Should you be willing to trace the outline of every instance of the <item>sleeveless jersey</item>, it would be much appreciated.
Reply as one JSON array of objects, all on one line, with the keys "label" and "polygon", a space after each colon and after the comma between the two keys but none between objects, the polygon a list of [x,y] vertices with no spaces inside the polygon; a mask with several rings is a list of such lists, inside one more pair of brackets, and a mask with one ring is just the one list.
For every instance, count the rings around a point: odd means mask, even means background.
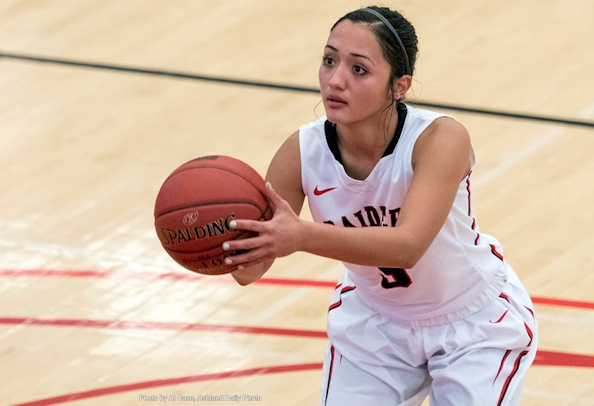
[{"label": "sleeveless jersey", "polygon": [[[471,201],[470,174],[459,185],[456,197],[445,223],[424,255],[412,269],[379,268],[343,263],[347,269],[343,284],[354,286],[369,307],[393,321],[418,325],[433,325],[447,323],[467,316],[481,309],[501,293],[507,279],[500,243],[496,239],[480,232],[474,216]],[[443,115],[403,105],[406,109],[400,135],[394,150],[384,155],[365,180],[357,180],[348,176],[332,150],[328,132],[332,126],[325,117],[301,127],[299,136],[303,187],[314,221],[332,224],[336,227],[396,227],[401,206],[412,180],[412,153],[417,139],[432,122]],[[470,166],[474,165],[474,153],[472,153]]]}]

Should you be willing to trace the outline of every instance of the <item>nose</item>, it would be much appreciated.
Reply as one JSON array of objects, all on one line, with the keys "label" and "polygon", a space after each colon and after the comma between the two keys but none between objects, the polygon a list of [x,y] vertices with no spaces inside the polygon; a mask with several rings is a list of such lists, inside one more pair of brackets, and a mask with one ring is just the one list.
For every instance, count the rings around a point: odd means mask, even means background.
[{"label": "nose", "polygon": [[344,70],[341,65],[337,65],[331,72],[328,80],[328,84],[331,88],[340,89],[345,89],[346,79]]}]

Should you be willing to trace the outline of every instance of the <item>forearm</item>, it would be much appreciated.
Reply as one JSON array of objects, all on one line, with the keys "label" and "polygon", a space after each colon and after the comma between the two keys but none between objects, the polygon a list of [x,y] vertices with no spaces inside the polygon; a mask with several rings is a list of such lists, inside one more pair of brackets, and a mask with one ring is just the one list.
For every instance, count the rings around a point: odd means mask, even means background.
[{"label": "forearm", "polygon": [[427,249],[414,240],[412,236],[407,234],[404,228],[373,227],[359,228],[338,227],[332,225],[308,222],[303,222],[303,241],[301,241],[301,250],[313,254],[355,264],[379,267],[387,267],[408,269],[414,266]]}]

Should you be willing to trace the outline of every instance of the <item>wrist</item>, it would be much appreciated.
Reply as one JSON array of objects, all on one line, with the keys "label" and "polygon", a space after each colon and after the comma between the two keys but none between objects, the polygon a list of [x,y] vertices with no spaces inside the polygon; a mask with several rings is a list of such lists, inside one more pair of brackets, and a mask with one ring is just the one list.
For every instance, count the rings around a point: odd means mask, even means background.
[{"label": "wrist", "polygon": [[315,231],[316,223],[311,221],[301,220],[300,218],[301,225],[301,229],[299,235],[299,239],[297,248],[296,252],[297,251],[312,253],[312,245],[316,239],[315,235]]}]

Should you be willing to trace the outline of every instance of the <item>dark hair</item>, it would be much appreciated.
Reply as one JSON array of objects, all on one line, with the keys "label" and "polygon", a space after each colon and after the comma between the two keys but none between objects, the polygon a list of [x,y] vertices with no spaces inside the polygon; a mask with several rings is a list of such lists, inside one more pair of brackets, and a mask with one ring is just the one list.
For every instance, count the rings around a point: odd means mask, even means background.
[{"label": "dark hair", "polygon": [[[332,26],[331,31],[342,21],[347,20],[357,23],[364,23],[369,24],[371,31],[375,34],[383,53],[384,58],[387,60],[391,67],[390,84],[392,84],[396,78],[404,76],[407,72],[405,57],[394,35],[383,22],[371,13],[363,11],[365,9],[360,9],[351,12],[342,17]],[[398,12],[385,7],[370,6],[366,8],[376,11],[386,18],[395,30],[400,38],[407,54],[412,75],[418,52],[418,41],[414,27],[403,15]]]}]

